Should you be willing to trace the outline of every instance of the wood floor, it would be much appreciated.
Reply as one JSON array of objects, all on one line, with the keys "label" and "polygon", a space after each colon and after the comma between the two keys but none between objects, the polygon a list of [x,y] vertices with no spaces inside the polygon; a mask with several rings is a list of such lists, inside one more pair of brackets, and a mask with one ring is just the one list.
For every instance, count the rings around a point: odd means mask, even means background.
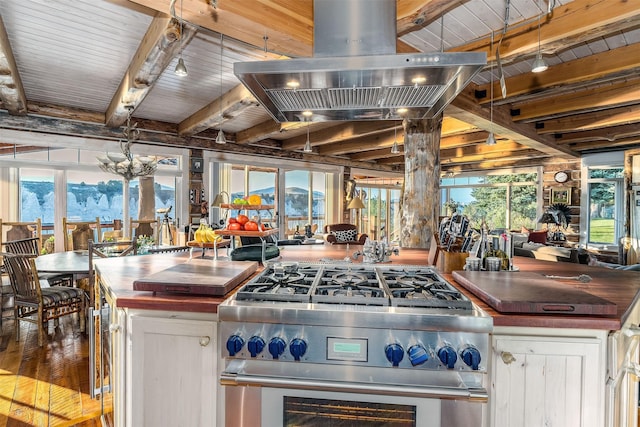
[{"label": "wood floor", "polygon": [[[48,340],[41,349],[37,342],[37,331],[35,325],[21,321],[21,338],[19,342],[15,341],[13,319],[4,319],[0,339],[0,427],[45,426],[72,426],[89,427],[100,426],[100,400],[91,398],[89,392],[89,340],[86,334],[79,331],[78,321],[65,316],[61,321],[59,327],[55,329],[50,321]],[[108,393],[105,398],[105,407],[110,409],[111,403]]]}]

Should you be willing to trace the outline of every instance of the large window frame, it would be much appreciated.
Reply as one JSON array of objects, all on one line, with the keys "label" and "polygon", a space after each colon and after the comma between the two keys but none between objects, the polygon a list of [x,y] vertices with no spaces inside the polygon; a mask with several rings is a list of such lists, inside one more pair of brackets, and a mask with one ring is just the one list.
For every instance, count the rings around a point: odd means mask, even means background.
[{"label": "large window frame", "polygon": [[[16,144],[12,153],[0,156],[1,179],[0,190],[0,199],[7,202],[0,207],[0,217],[6,220],[20,220],[21,205],[20,194],[20,169],[50,170],[53,172],[55,201],[54,212],[54,224],[61,224],[63,217],[67,215],[67,171],[71,171],[92,174],[97,170],[96,155],[102,154],[106,151],[116,152],[120,150],[118,142],[76,137],[61,137],[54,147],[50,147],[47,139],[35,139],[32,134],[19,131],[7,131],[7,142]],[[187,199],[188,175],[184,171],[183,165],[187,164],[189,150],[140,144],[135,144],[133,152],[140,155],[172,157],[177,159],[177,165],[165,167],[160,165],[155,175],[164,179],[173,177],[175,184],[175,200],[174,213],[177,224],[181,218],[188,219],[188,203]],[[64,251],[61,227],[55,227],[56,251]],[[39,147],[33,151],[22,150],[24,146]],[[128,200],[128,189],[124,189],[123,200]],[[124,187],[124,179],[113,174],[113,180],[121,179]],[[128,219],[122,218],[124,224],[128,224]]]}]

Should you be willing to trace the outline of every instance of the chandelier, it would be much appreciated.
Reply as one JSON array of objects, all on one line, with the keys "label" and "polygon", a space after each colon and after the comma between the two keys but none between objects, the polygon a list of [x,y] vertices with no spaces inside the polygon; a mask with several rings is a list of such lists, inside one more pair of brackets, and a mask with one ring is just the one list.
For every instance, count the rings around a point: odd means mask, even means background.
[{"label": "chandelier", "polygon": [[103,171],[122,176],[125,180],[129,181],[138,177],[150,176],[154,174],[157,168],[157,159],[152,157],[144,156],[138,156],[134,157],[131,152],[131,145],[139,136],[140,131],[137,127],[137,123],[131,126],[131,118],[134,106],[125,106],[128,112],[126,128],[123,130],[124,140],[120,140],[120,148],[123,153],[108,153],[105,155],[98,156],[99,166]]}]

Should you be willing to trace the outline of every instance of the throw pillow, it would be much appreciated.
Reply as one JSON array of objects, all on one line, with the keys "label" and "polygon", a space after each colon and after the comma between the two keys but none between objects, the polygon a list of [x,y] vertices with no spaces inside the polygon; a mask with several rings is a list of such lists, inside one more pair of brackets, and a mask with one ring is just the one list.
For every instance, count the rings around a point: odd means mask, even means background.
[{"label": "throw pillow", "polygon": [[547,232],[548,231],[545,230],[541,231],[532,231],[529,233],[528,240],[529,242],[540,243],[544,244],[547,240]]},{"label": "throw pillow", "polygon": [[344,242],[353,241],[355,240],[357,235],[357,231],[353,229],[348,230],[334,231],[334,235],[336,236],[336,240],[339,242]]}]

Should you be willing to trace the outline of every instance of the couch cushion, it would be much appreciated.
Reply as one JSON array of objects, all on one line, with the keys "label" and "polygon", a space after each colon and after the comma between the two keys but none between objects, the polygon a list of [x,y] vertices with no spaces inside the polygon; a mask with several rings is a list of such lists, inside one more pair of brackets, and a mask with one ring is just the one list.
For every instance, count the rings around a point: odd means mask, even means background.
[{"label": "couch cushion", "polygon": [[355,241],[357,236],[357,230],[353,229],[349,229],[351,230],[342,230],[332,231],[335,236],[337,241],[340,242],[346,242]]}]

